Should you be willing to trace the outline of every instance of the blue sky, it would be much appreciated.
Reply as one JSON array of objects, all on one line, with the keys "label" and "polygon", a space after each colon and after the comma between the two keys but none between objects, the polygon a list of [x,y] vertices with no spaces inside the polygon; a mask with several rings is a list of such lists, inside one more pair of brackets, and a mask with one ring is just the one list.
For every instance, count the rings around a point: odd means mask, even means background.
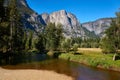
[{"label": "blue sky", "polygon": [[40,14],[43,13],[51,13],[55,11],[62,10],[64,9],[65,10],[68,12],[70,12],[76,15],[76,16],[81,23],[91,21],[93,21],[100,18],[111,17],[115,17],[115,12],[119,10],[120,6],[120,0],[27,0],[28,5],[35,11]]}]

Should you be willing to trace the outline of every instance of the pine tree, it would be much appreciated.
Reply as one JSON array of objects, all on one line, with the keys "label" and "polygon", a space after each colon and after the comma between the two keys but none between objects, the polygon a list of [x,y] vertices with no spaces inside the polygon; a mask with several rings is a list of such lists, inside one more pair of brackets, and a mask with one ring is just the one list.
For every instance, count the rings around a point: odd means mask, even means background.
[{"label": "pine tree", "polygon": [[[0,51],[3,52],[7,52],[9,47],[8,48],[9,34],[9,20],[8,22],[9,18],[8,20],[8,14],[6,13],[5,12],[4,1],[6,0],[0,0]],[[9,12],[7,8],[7,5],[6,7],[6,11],[8,11],[9,14]]]},{"label": "pine tree", "polygon": [[115,53],[114,58],[113,56],[113,60],[115,60],[115,57],[118,52],[118,50],[120,46],[120,12],[117,12],[116,15],[117,16],[116,19],[113,19],[111,24],[110,28],[109,28],[105,31],[106,35],[102,40],[101,45],[101,47],[104,53]]},{"label": "pine tree", "polygon": [[3,3],[4,5],[4,0],[0,0],[0,24],[4,18],[5,11],[4,10]]},{"label": "pine tree", "polygon": [[29,35],[28,40],[28,49],[32,49],[33,37],[33,30],[32,32],[30,29],[29,33],[28,37]]},{"label": "pine tree", "polygon": [[23,44],[22,46],[23,41],[22,43],[23,39],[22,41],[24,34],[24,32],[21,21],[21,17],[17,8],[17,3],[16,2],[18,1],[14,0],[11,0],[10,2],[9,9],[10,7],[10,12],[9,17],[10,15],[10,42],[9,43],[10,47],[10,51],[18,51],[22,49],[23,49]]},{"label": "pine tree", "polygon": [[35,45],[36,49],[38,49],[40,53],[44,53],[45,49],[46,51],[45,47],[45,43],[46,39],[44,34],[39,34],[38,39],[38,41]]},{"label": "pine tree", "polygon": [[56,26],[54,23],[49,23],[46,27],[45,31],[46,41],[47,39],[46,44],[46,48],[50,50],[54,50],[58,49],[58,48],[60,45],[60,43],[63,37],[62,32],[63,34],[62,29],[62,28],[60,24]]}]

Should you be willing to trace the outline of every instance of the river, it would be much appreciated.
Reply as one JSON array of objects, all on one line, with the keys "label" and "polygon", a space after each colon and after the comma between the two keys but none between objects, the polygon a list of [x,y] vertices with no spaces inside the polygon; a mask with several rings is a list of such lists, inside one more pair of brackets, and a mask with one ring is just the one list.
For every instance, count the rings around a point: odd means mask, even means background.
[{"label": "river", "polygon": [[104,70],[100,69],[87,66],[74,62],[71,62],[59,59],[48,59],[50,60],[38,61],[40,62],[25,63],[14,65],[9,65],[3,66],[3,68],[8,69],[13,69],[11,70],[18,69],[32,69],[43,70],[54,71],[58,73],[67,75],[72,77],[76,80],[120,80],[120,73],[118,72],[111,71],[107,70]]}]

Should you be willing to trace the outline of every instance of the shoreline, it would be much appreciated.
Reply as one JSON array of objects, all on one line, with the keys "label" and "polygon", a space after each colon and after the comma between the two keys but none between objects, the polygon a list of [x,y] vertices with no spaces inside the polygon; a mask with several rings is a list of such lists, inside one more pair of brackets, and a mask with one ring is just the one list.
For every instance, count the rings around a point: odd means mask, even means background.
[{"label": "shoreline", "polygon": [[100,65],[96,66],[96,67],[88,64],[84,62],[72,61],[71,59],[71,62],[74,62],[85,65],[86,66],[92,67],[104,70],[115,71],[116,72],[120,72],[120,68],[111,67],[109,68],[105,68],[104,66]]},{"label": "shoreline", "polygon": [[0,80],[74,80],[72,77],[64,75],[65,74],[60,74],[53,71],[39,70],[26,69],[18,70],[13,70],[5,69],[0,67],[0,77],[1,75]]},{"label": "shoreline", "polygon": [[102,53],[99,51],[92,51],[88,50],[88,52],[86,49],[82,51],[81,50],[80,54],[76,54],[75,56],[75,54],[70,52],[71,53],[63,53],[57,58],[66,60],[70,61],[75,62],[88,66],[100,69],[109,70],[117,72],[120,72],[120,60],[114,61],[112,59],[111,54],[109,55],[100,54]]},{"label": "shoreline", "polygon": [[[81,62],[73,60],[69,60],[70,62],[74,62],[85,65],[86,66],[92,67],[100,69],[113,71],[118,72],[120,72],[120,68],[111,67],[109,68],[105,68],[104,66],[100,65],[96,66],[96,67],[89,64],[85,62]],[[67,59],[59,58],[60,59],[66,60]]]}]

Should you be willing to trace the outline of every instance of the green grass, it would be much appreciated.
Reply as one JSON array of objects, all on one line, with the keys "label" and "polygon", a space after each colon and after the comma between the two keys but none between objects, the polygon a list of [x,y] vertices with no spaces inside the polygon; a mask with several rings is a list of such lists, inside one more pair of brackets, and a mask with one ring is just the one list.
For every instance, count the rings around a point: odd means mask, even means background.
[{"label": "green grass", "polygon": [[82,50],[84,51],[81,50],[79,51],[80,55],[75,55],[71,52],[69,53],[63,53],[58,57],[62,59],[78,62],[81,63],[95,67],[99,67],[107,69],[113,68],[111,69],[119,69],[120,71],[120,60],[113,61],[112,58],[114,54],[102,54],[102,52],[98,51],[92,51]]}]

